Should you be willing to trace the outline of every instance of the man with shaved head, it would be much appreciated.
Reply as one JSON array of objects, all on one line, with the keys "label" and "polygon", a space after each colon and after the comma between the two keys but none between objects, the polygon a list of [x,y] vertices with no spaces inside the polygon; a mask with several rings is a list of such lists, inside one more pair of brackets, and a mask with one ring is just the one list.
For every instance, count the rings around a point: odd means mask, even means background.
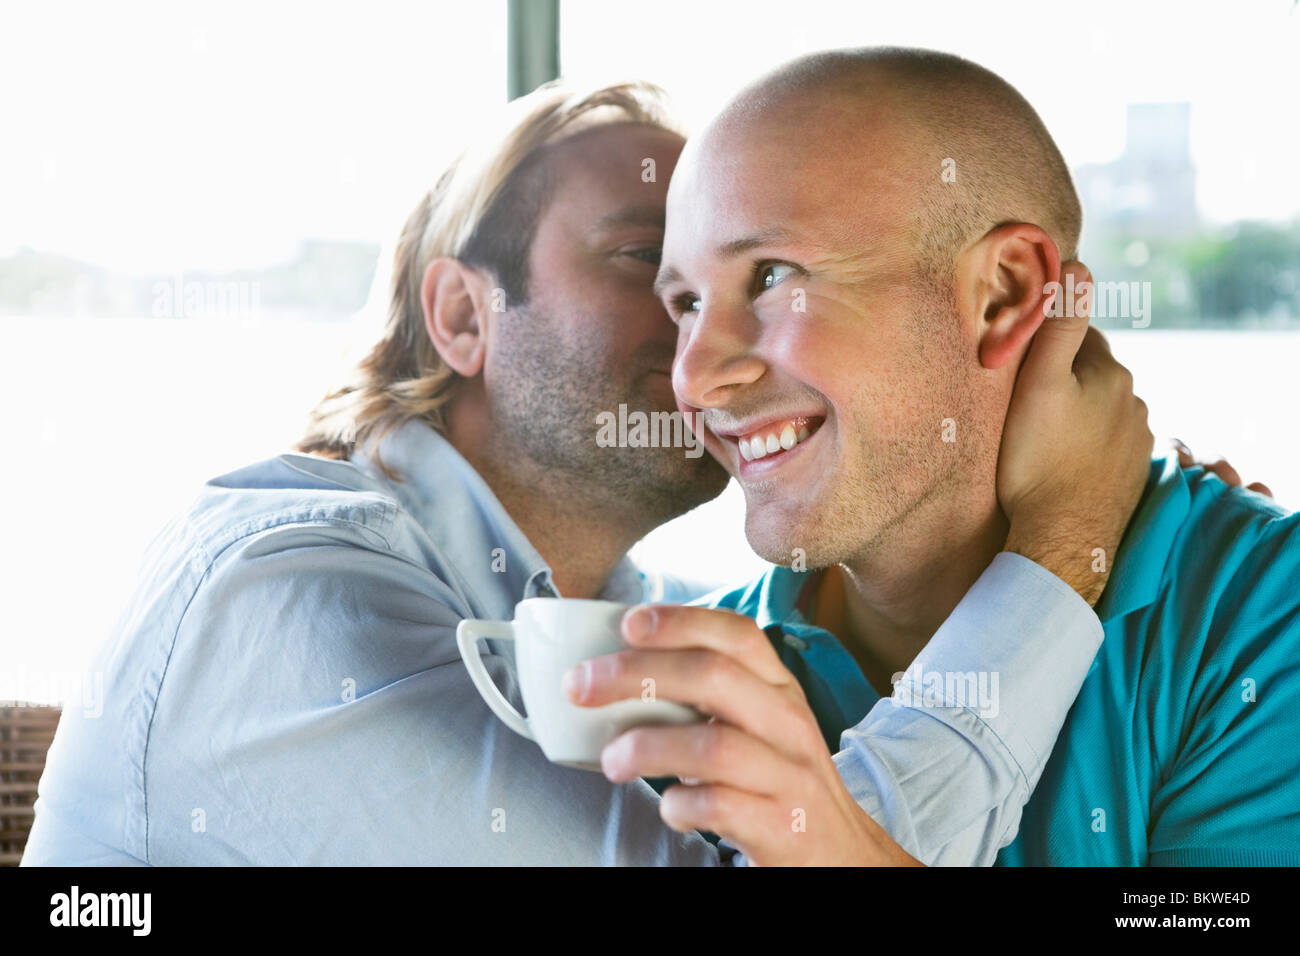
[{"label": "man with shaved head", "polygon": [[[585,92],[546,87],[518,100],[433,183],[400,233],[383,336],[316,408],[295,450],[212,479],[153,543],[137,590],[99,656],[108,703],[101,716],[65,712],[47,762],[24,864],[804,863],[989,863],[1010,839],[1102,635],[1088,602],[1107,572],[1080,566],[1079,541],[1112,552],[1142,488],[1152,438],[1128,377],[1077,315],[1039,331],[1006,414],[1012,351],[1023,350],[1027,322],[990,315],[990,355],[1002,364],[984,379],[971,367],[973,319],[941,316],[942,283],[919,286],[906,239],[909,159],[885,156],[857,129],[848,92],[834,102],[862,169],[835,167],[814,123],[776,122],[754,144],[734,115],[714,132],[722,174],[695,155],[686,172],[713,224],[684,209],[665,276],[670,302],[698,289],[704,308],[673,325],[652,288],[661,255],[668,181],[684,143],[651,87],[634,83]],[[659,697],[695,704],[711,719],[657,735],[626,734],[605,750],[602,776],[549,762],[534,742],[505,729],[470,681],[454,633],[465,618],[509,619],[520,599],[570,597],[636,602],[672,599],[659,576],[638,570],[626,550],[656,526],[719,493],[728,476],[698,445],[609,448],[596,439],[600,413],[623,405],[670,416],[675,348],[678,387],[713,420],[712,448],[750,494],[750,535],[763,553],[787,560],[790,544],[824,567],[841,561],[857,576],[843,600],[831,593],[839,576],[820,573],[813,619],[844,609],[843,643],[780,607],[803,587],[797,574],[765,582],[758,619],[704,607],[636,607],[622,621],[631,651],[592,662],[571,692],[590,704],[621,677],[635,683],[619,696],[641,698],[650,675]],[[990,698],[909,710],[876,700],[880,669],[937,626],[918,663],[955,672],[986,670],[1001,679]],[[1024,254],[1048,243],[1024,225],[981,301],[1005,296],[1032,271]],[[523,707],[514,653],[489,639],[483,663],[514,707]],[[773,309],[798,262],[809,272],[807,309]],[[773,434],[746,436],[744,468],[725,430],[789,416]],[[714,274],[763,251],[737,293]],[[956,429],[954,444],[934,445],[940,410]],[[817,87],[787,83],[779,110]]]},{"label": "man with shaved head", "polygon": [[[1073,523],[1060,504],[1087,497],[1090,537],[1111,546],[1138,495],[1152,436],[1121,367],[1078,330],[1062,354],[1031,357],[1018,398],[1030,412],[1010,433],[1048,449],[1044,436],[1069,431],[1068,467],[1009,457],[999,485],[1011,508],[1008,548],[946,619],[925,654],[930,665],[962,670],[976,648],[998,659],[1000,697],[987,708],[900,709],[882,700],[832,761],[856,698],[836,706],[834,665],[853,660],[831,639],[707,608],[635,608],[624,619],[639,700],[650,676],[660,697],[691,701],[712,719],[679,729],[702,768],[678,762],[668,772],[697,782],[667,788],[550,763],[534,741],[507,729],[479,695],[455,635],[465,618],[509,619],[521,600],[575,597],[634,603],[698,595],[635,566],[626,551],[655,527],[720,493],[728,475],[697,441],[611,447],[598,439],[600,417],[619,407],[672,419],[676,330],[655,293],[669,180],[684,141],[654,87],[628,84],[589,90],[549,86],[511,103],[419,199],[398,239],[383,335],[316,407],[295,450],[215,477],[153,542],[133,597],[93,666],[104,675],[103,714],[65,712],[46,764],[24,864],[479,864],[988,863],[1009,840],[1102,635],[1096,619],[1055,542]],[[487,639],[482,664],[515,708],[524,708],[512,645]],[[1106,447],[1133,464],[1121,494],[1104,486]],[[1069,367],[1076,355],[1091,371],[1082,388]],[[610,775],[622,773],[617,747],[605,754]]]},{"label": "man with shaved head", "polygon": [[[1068,374],[1087,322],[1045,322],[1064,274],[1074,270],[1082,215],[1067,166],[1025,98],[991,72],[950,54],[893,48],[837,51],[801,58],[748,87],[685,148],[672,179],[658,290],[679,331],[673,383],[683,412],[702,412],[705,444],[745,490],[748,541],[774,567],[763,579],[713,602],[812,641],[833,634],[848,656],[798,676],[829,742],[883,697],[923,707],[927,641],[982,571],[1017,547],[1001,476],[1024,456],[1055,463],[1069,435],[1029,452],[1013,433],[1028,411],[1020,396],[1047,367]],[[1064,577],[1094,601],[1106,635],[1014,840],[997,858],[1007,864],[1217,865],[1300,864],[1300,678],[1300,519],[1258,495],[1168,457],[1140,465],[1146,482],[1138,508],[1115,527],[1116,553],[1087,528],[1088,502],[1062,508],[1055,544]],[[619,773],[698,767],[663,730],[637,730],[637,746],[617,741]],[[589,702],[618,698],[619,677],[602,673],[587,681]],[[1116,448],[1114,483],[1097,491],[1122,495],[1130,466]],[[748,809],[737,799],[720,827],[743,831]],[[736,632],[726,615],[692,626]],[[975,660],[970,677],[998,668],[997,659]],[[941,680],[938,702],[951,704],[953,682]]]}]

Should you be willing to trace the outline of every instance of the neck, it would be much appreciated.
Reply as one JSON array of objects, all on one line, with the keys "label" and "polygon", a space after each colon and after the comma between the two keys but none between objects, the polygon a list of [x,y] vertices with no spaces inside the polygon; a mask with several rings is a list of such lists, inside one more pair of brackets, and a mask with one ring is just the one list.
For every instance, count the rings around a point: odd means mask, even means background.
[{"label": "neck", "polygon": [[553,582],[561,597],[594,598],[598,596],[618,563],[633,545],[655,527],[656,523],[634,515],[622,514],[601,508],[575,487],[571,476],[553,476],[550,482],[538,475],[535,480],[521,482],[518,470],[496,469],[489,463],[472,461],[512,519],[551,569]]},{"label": "neck", "polygon": [[871,684],[882,696],[892,693],[892,676],[906,669],[1001,549],[1009,529],[991,487],[982,495],[973,495],[964,502],[965,507],[954,508],[952,494],[937,496],[902,524],[843,565],[847,577],[845,617],[847,634],[841,635]]},{"label": "neck", "polygon": [[647,510],[614,506],[600,498],[599,489],[584,489],[578,476],[551,472],[512,449],[498,449],[484,437],[493,433],[479,405],[463,402],[452,405],[447,438],[484,479],[506,511],[551,570],[553,583],[562,597],[593,598],[599,595],[614,569],[630,548],[660,523]]}]

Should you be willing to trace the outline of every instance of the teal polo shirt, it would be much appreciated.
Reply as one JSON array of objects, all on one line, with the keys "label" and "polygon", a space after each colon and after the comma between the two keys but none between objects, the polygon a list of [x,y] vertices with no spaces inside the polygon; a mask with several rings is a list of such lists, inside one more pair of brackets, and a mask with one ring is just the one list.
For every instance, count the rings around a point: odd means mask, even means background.
[{"label": "teal polo shirt", "polygon": [[[1181,469],[1173,457],[1154,460],[1143,496],[1114,561],[1107,587],[1096,608],[1106,636],[1024,812],[1017,838],[997,855],[998,865],[1164,865],[1187,866],[1300,865],[1300,518],[1260,495],[1227,485],[1201,468]],[[803,622],[795,607],[801,578],[778,566],[751,585],[709,602],[756,617],[761,625],[781,621],[785,637],[769,631],[783,659],[800,681],[831,749],[878,699],[847,651],[830,635]]]},{"label": "teal polo shirt", "polygon": [[1108,585],[1096,607],[1106,636],[1036,789],[1026,807],[1017,839],[998,855],[1000,865],[1150,865],[1195,866],[1300,865],[1300,516],[1255,493],[1232,487],[1200,468],[1180,469],[1174,457],[1154,462],[1145,494],[1116,557]]}]

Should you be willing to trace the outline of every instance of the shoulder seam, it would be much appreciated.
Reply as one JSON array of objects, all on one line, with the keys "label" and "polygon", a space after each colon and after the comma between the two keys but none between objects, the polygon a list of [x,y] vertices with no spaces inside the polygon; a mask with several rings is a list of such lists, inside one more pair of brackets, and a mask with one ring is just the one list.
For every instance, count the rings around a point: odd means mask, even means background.
[{"label": "shoulder seam", "polygon": [[[268,521],[265,515],[247,521],[233,529],[227,541],[213,554],[195,531],[195,524],[187,513],[182,519],[186,530],[194,542],[184,562],[194,565],[193,555],[201,555],[203,568],[198,575],[185,607],[177,618],[152,698],[140,761],[140,783],[144,822],[143,862],[150,863],[149,822],[147,779],[147,758],[157,707],[166,678],[179,631],[199,590],[210,575],[213,567],[222,555],[239,543],[262,532],[298,525],[328,527],[346,525],[377,538],[385,550],[397,557],[410,560],[393,548],[386,535],[364,523],[351,518],[319,516],[315,517],[285,512],[280,522]],[[382,512],[380,520],[385,532],[389,530],[395,518],[397,506],[390,498],[380,501]]]}]

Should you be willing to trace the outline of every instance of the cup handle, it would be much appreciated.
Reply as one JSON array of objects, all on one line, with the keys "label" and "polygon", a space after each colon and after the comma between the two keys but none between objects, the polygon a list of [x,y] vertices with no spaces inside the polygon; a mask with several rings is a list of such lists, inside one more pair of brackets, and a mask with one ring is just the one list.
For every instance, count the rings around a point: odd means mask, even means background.
[{"label": "cup handle", "polygon": [[529,728],[527,721],[500,692],[492,680],[482,660],[477,644],[479,637],[514,641],[515,637],[512,622],[469,619],[464,619],[458,623],[456,634],[458,649],[476,688],[489,707],[510,729],[530,740],[535,740]]}]

